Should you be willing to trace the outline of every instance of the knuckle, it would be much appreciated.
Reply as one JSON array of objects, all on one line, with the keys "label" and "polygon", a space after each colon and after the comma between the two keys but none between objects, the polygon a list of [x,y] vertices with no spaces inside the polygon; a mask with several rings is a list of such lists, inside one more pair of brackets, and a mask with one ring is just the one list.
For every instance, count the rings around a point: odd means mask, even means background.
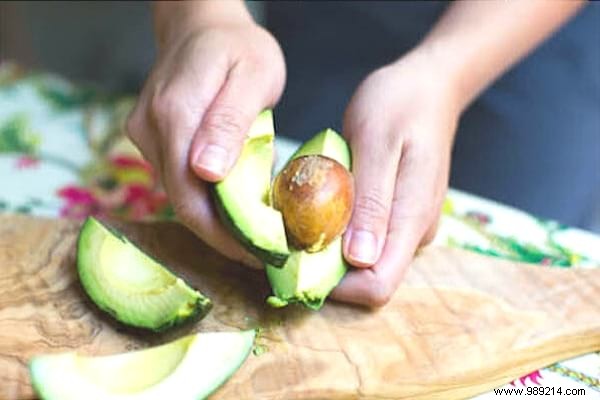
[{"label": "knuckle", "polygon": [[134,111],[129,114],[126,121],[125,126],[126,134],[128,138],[132,140],[136,144],[138,144],[139,135],[142,129],[140,129],[140,125],[138,113],[135,109]]},{"label": "knuckle", "polygon": [[168,109],[172,108],[172,101],[164,95],[159,94],[155,94],[151,97],[150,104],[150,110],[153,115],[158,116],[156,117],[166,115]]},{"label": "knuckle", "polygon": [[153,146],[148,139],[152,137],[148,135],[146,123],[139,114],[139,111],[135,111],[130,113],[126,120],[125,131],[127,137],[133,144],[151,164],[154,164],[152,155]]},{"label": "knuckle", "polygon": [[364,194],[357,196],[355,203],[355,214],[358,218],[358,224],[374,224],[386,222],[389,211],[389,208],[379,191],[372,190]]},{"label": "knuckle", "polygon": [[356,146],[358,150],[365,148],[364,144],[368,144],[368,140],[372,140],[371,133],[376,133],[380,131],[376,117],[372,123],[372,119],[367,116],[363,115],[363,113],[357,112],[357,108],[360,108],[360,105],[356,105],[356,101],[351,101],[344,114],[343,118],[344,132],[347,136],[352,146]]},{"label": "knuckle", "polygon": [[221,142],[239,142],[246,133],[248,122],[248,118],[238,108],[226,106],[228,107],[220,107],[216,110],[210,112],[206,114],[203,121],[204,131],[214,140]]},{"label": "knuckle", "polygon": [[150,104],[150,111],[160,130],[167,131],[175,126],[179,126],[183,123],[188,120],[187,114],[187,110],[179,95],[172,90],[167,89],[160,93],[156,93],[151,99]]},{"label": "knuckle", "polygon": [[384,142],[385,148],[389,151],[390,149],[394,150],[398,150],[402,147],[404,143],[404,139],[402,134],[400,133],[401,127],[396,127],[400,130],[396,131],[393,130],[387,134],[384,138]]},{"label": "knuckle", "polygon": [[391,299],[394,291],[389,284],[381,279],[374,277],[372,281],[370,281],[367,288],[366,299],[367,305],[373,307],[381,307],[387,304]]},{"label": "knuckle", "polygon": [[358,119],[355,121],[350,121],[350,123],[347,123],[348,129],[343,130],[346,132],[349,141],[354,151],[358,154],[366,149],[368,149],[367,144],[368,146],[369,134],[372,132],[378,132],[377,127],[369,126],[365,119]]},{"label": "knuckle", "polygon": [[185,223],[189,223],[194,220],[195,211],[194,210],[192,204],[184,201],[178,200],[174,200],[172,206],[173,210],[178,217]]},{"label": "knuckle", "polygon": [[244,73],[255,74],[259,74],[266,69],[270,68],[269,57],[267,56],[263,57],[259,54],[253,52],[246,55],[243,61],[239,64]]}]

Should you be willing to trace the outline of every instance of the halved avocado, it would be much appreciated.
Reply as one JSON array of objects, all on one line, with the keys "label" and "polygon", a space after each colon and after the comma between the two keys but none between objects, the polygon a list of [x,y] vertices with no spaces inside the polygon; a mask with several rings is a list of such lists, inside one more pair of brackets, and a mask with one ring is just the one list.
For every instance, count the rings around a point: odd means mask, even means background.
[{"label": "halved avocado", "polygon": [[272,111],[266,110],[259,115],[251,127],[239,158],[237,162],[226,178],[214,185],[213,190],[216,205],[223,222],[243,245],[251,252],[264,262],[277,266],[283,266],[290,254],[288,247],[282,215],[269,205],[269,195],[274,152],[274,129]]},{"label": "halved avocado", "polygon": [[[269,304],[275,307],[282,307],[290,303],[301,303],[315,310],[321,308],[326,298],[332,290],[344,276],[348,267],[343,257],[341,236],[334,240],[323,250],[313,253],[292,249],[291,254],[286,264],[281,268],[276,268],[271,265],[266,265],[266,272],[274,294],[267,300]],[[341,136],[331,129],[326,129],[316,135],[300,147],[293,155],[290,160],[307,155],[324,155],[337,161],[349,170],[351,166],[351,152],[346,142]]]},{"label": "halved avocado", "polygon": [[159,331],[180,323],[194,317],[203,317],[212,307],[211,301],[143,252],[119,233],[106,227],[95,218],[91,217],[86,220],[81,230],[78,242],[77,263],[80,280],[85,291],[97,306],[125,324],[136,327]]},{"label": "halved avocado", "polygon": [[79,356],[75,352],[34,357],[29,364],[31,379],[34,388],[42,400],[163,400],[167,399],[192,400],[205,398],[220,386],[240,367],[251,351],[255,335],[255,330],[237,332],[214,332],[191,335],[161,346],[133,352],[107,356],[91,357]]}]

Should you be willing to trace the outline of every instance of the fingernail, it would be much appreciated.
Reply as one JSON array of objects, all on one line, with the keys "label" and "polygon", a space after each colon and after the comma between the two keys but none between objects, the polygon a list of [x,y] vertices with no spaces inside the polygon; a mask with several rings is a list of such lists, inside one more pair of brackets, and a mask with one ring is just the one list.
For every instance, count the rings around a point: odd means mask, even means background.
[{"label": "fingernail", "polygon": [[226,149],[218,145],[208,144],[203,150],[198,157],[195,165],[196,167],[212,173],[216,175],[221,176],[225,174],[226,163],[228,158],[228,154]]},{"label": "fingernail", "polygon": [[373,264],[376,262],[377,252],[377,243],[375,235],[372,232],[361,230],[351,232],[351,239],[349,247],[349,256],[355,261],[366,264]]}]

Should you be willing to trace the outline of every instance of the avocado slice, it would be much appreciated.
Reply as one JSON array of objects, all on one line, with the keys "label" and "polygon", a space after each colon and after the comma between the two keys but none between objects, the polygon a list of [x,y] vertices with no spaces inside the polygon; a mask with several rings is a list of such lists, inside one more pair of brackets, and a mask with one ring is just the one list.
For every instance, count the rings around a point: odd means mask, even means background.
[{"label": "avocado slice", "polygon": [[29,364],[29,369],[34,389],[43,400],[160,400],[168,399],[191,400],[205,398],[219,387],[240,367],[251,351],[255,336],[255,330],[236,332],[213,332],[191,335],[163,345],[143,350],[115,355],[92,357],[80,356],[73,352],[33,357]]},{"label": "avocado slice", "polygon": [[106,227],[95,218],[89,217],[83,225],[78,239],[77,263],[80,280],[85,291],[97,306],[124,324],[156,331],[160,331],[195,317],[204,317],[212,307],[211,301],[199,292],[191,288],[181,279],[144,253],[119,233]]},{"label": "avocado slice", "polygon": [[[267,276],[273,290],[274,295],[269,297],[267,301],[272,307],[283,307],[290,303],[301,303],[315,310],[320,309],[329,293],[338,284],[345,274],[348,268],[342,253],[342,239],[339,237],[334,240],[324,249],[319,252],[313,253],[292,249],[291,254],[283,268],[277,268],[271,265],[266,266]],[[307,155],[324,155],[337,161],[350,171],[351,165],[351,152],[345,140],[332,129],[326,129],[316,135],[300,147],[292,156],[288,162],[296,158]]]},{"label": "avocado slice", "polygon": [[286,237],[283,219],[281,213],[269,205],[269,197],[274,151],[274,131],[273,118],[271,110],[266,110],[259,115],[251,127],[239,158],[233,168],[225,179],[215,184],[213,190],[216,206],[222,221],[240,242],[252,253],[264,262],[277,266],[282,266],[290,255]]}]

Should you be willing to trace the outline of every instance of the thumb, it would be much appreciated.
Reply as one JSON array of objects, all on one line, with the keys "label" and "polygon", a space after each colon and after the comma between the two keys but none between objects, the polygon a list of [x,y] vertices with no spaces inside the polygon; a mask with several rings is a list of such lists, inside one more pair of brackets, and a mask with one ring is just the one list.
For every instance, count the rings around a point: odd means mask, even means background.
[{"label": "thumb", "polygon": [[206,181],[215,182],[225,178],[237,160],[241,151],[247,133],[256,116],[270,103],[274,103],[274,99],[269,98],[264,85],[252,74],[246,73],[239,64],[231,70],[227,79],[220,91],[205,113],[192,142],[190,153],[190,162],[192,169],[198,177]]},{"label": "thumb", "polygon": [[369,267],[376,263],[380,256],[386,237],[397,172],[397,168],[402,146],[399,135],[382,131],[376,133],[372,129],[376,127],[369,127],[369,131],[374,133],[369,135],[363,123],[361,131],[353,131],[354,126],[350,125],[345,133],[349,136],[353,157],[353,173],[355,181],[355,200],[352,217],[344,237],[344,254],[348,262],[358,267]]}]

